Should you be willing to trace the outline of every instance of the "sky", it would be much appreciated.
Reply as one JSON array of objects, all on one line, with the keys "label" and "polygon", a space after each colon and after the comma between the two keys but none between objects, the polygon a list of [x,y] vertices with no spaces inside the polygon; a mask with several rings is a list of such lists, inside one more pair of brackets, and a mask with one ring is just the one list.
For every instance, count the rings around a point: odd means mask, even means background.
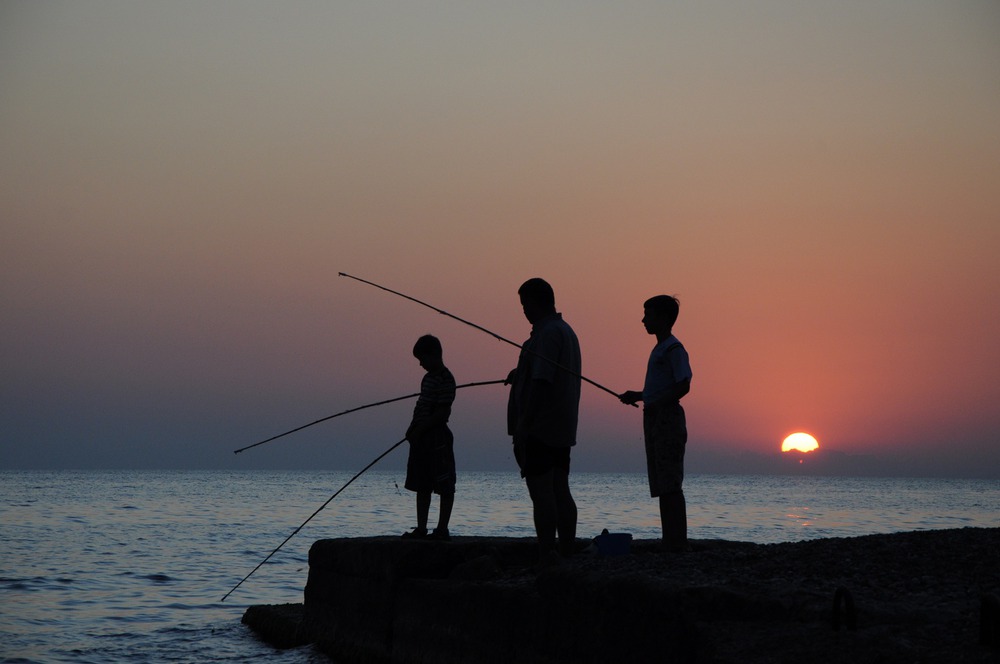
[{"label": "sky", "polygon": [[[232,451],[335,412],[418,391],[422,372],[410,351],[418,335],[436,334],[458,383],[502,379],[516,362],[518,349],[435,311],[342,276],[346,272],[409,295],[519,343],[530,333],[515,292],[523,280],[538,276],[554,285],[557,308],[581,338],[584,375],[615,393],[641,387],[652,340],[641,326],[643,300],[666,292],[682,302],[675,333],[689,351],[695,379],[688,397],[688,472],[803,472],[1000,478],[1000,261],[1000,5],[992,0],[562,2],[3,1],[0,14],[0,468],[359,469],[404,436],[413,400],[366,409],[236,455]],[[641,412],[585,384],[574,470],[643,472]],[[460,389],[452,417],[459,470],[514,470],[505,423],[506,387],[494,385]],[[781,440],[796,430],[815,435],[821,449],[799,459],[780,454]],[[406,452],[396,452],[384,467],[401,468]]]}]

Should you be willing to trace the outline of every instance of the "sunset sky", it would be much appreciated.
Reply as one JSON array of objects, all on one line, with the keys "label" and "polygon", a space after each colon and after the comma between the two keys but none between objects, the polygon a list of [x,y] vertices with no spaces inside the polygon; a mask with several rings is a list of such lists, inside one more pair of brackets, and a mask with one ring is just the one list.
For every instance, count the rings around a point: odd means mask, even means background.
[{"label": "sunset sky", "polygon": [[[679,296],[682,308],[675,332],[689,350],[694,374],[688,409],[688,472],[739,471],[778,461],[782,438],[796,430],[814,434],[821,447],[808,461],[849,457],[856,472],[1000,477],[1000,4],[994,0],[545,2],[4,1],[0,15],[0,468],[359,468],[403,437],[413,405],[410,400],[345,416],[237,456],[233,450],[340,410],[417,391],[422,373],[410,349],[424,332],[441,337],[447,363],[460,383],[503,378],[516,362],[517,349],[417,304],[337,275],[343,271],[409,294],[520,343],[529,333],[515,291],[526,278],[542,276],[554,286],[558,308],[580,337],[585,376],[617,392],[641,387],[651,340],[640,323],[643,299],[662,292]],[[643,471],[641,414],[600,389],[584,386],[575,469]],[[504,420],[506,388],[488,385],[459,391],[452,420],[460,469],[513,469]],[[385,467],[402,465],[402,450]]]}]

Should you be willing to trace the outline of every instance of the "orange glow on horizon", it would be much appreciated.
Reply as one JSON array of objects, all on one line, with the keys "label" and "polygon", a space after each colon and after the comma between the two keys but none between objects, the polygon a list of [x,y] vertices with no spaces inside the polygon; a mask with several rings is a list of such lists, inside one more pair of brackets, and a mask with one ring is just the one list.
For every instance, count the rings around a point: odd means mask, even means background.
[{"label": "orange glow on horizon", "polygon": [[797,432],[786,437],[782,443],[781,452],[796,451],[807,453],[818,449],[819,445],[815,437],[807,433],[801,432]]}]

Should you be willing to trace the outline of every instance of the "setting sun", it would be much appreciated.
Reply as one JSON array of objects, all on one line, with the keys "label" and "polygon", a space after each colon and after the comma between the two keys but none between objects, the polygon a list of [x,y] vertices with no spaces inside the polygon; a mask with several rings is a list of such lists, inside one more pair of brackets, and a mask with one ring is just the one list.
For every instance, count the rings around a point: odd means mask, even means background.
[{"label": "setting sun", "polygon": [[801,432],[790,434],[785,438],[781,447],[781,452],[787,452],[793,450],[803,452],[810,452],[816,450],[819,446],[818,442],[812,435]]}]

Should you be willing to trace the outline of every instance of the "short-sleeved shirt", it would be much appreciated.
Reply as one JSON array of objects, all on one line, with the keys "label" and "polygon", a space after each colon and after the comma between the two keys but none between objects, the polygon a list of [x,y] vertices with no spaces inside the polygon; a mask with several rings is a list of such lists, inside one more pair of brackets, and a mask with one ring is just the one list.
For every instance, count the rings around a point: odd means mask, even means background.
[{"label": "short-sleeved shirt", "polygon": [[[445,422],[428,430],[417,440],[411,440],[405,483],[407,489],[413,491],[432,491],[439,494],[454,493],[456,480],[455,463],[453,448],[453,435]],[[429,416],[436,407],[449,406],[454,402],[456,390],[455,378],[446,367],[439,371],[426,373],[421,382],[421,391],[413,411],[413,421],[416,422]]]},{"label": "short-sleeved shirt", "polygon": [[426,373],[421,382],[420,394],[414,407],[413,417],[415,421],[428,417],[435,407],[452,405],[456,395],[456,382],[450,370],[445,367],[439,371]]},{"label": "short-sleeved shirt", "polygon": [[[556,313],[535,322],[528,340],[523,344],[508,402],[508,433],[515,434],[520,415],[530,399],[545,398],[547,402],[534,410],[538,415],[523,434],[531,436],[552,447],[569,447],[576,444],[581,380],[581,356],[579,343],[574,331],[562,318],[561,314]],[[542,398],[531,386],[532,381],[544,381],[549,387]]]},{"label": "short-sleeved shirt", "polygon": [[669,390],[676,384],[692,378],[692,372],[687,351],[675,336],[671,336],[656,345],[650,353],[643,392],[643,400],[645,405],[655,404]]}]

